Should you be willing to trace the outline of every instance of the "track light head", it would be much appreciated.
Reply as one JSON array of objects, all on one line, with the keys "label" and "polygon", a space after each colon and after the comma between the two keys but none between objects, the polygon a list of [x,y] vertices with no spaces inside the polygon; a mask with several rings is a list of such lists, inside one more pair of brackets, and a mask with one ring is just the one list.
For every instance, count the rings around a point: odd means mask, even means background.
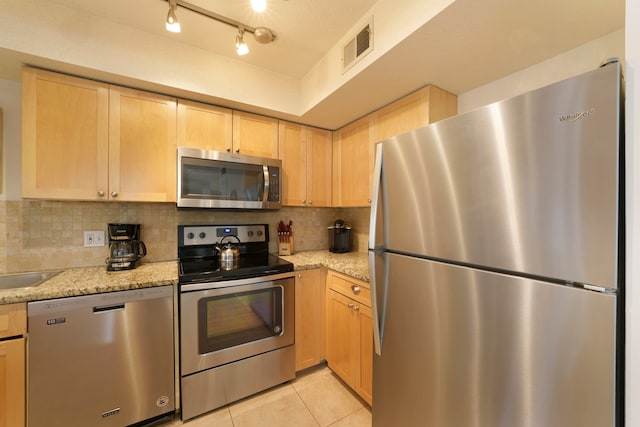
[{"label": "track light head", "polygon": [[244,30],[240,26],[238,29],[238,34],[236,37],[236,48],[237,54],[241,56],[245,55],[249,53],[249,49],[243,39]]},{"label": "track light head", "polygon": [[181,31],[181,27],[176,15],[177,4],[177,0],[169,0],[169,10],[167,15],[166,24],[166,29],[171,32],[176,32],[176,33]]}]

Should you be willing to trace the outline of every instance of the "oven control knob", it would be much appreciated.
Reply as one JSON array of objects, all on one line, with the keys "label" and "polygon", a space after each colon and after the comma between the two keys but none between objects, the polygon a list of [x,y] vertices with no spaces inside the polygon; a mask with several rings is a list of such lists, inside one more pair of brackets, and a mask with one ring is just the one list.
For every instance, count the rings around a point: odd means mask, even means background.
[{"label": "oven control knob", "polygon": [[249,232],[247,233],[249,237],[252,237],[254,233],[254,232],[250,230],[251,231],[247,231]]},{"label": "oven control knob", "polygon": [[190,232],[187,234],[187,238],[189,239],[193,239],[194,237],[194,233]]},{"label": "oven control knob", "polygon": [[260,230],[257,231],[257,236],[261,237],[263,234],[264,233]]},{"label": "oven control knob", "polygon": [[280,334],[282,330],[281,326],[279,325],[275,325],[273,329],[275,334]]},{"label": "oven control knob", "polygon": [[206,233],[202,232],[200,232],[199,235],[200,238],[203,239],[206,237]]}]

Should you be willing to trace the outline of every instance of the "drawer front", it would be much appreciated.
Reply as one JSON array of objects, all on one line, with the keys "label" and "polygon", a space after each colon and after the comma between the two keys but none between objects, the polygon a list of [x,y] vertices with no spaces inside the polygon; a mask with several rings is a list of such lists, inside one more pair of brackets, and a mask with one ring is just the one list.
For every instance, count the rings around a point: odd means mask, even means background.
[{"label": "drawer front", "polygon": [[371,304],[371,300],[370,289],[368,283],[356,280],[350,280],[338,275],[334,273],[329,273],[329,287],[334,290],[365,305],[370,308]]},{"label": "drawer front", "polygon": [[27,328],[26,313],[26,303],[18,303],[14,304],[0,305],[0,338],[22,335],[26,333]]}]

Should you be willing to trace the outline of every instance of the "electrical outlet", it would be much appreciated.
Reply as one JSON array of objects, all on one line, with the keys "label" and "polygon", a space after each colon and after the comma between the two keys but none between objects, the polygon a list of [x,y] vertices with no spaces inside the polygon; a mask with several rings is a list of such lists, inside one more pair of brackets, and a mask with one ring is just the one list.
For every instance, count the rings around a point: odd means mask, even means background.
[{"label": "electrical outlet", "polygon": [[105,231],[84,231],[84,247],[96,247],[105,246]]}]

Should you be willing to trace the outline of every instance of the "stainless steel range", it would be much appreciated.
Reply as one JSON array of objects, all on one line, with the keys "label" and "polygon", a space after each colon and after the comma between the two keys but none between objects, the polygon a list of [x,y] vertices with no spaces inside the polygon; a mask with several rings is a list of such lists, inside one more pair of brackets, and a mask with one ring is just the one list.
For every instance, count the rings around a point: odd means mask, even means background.
[{"label": "stainless steel range", "polygon": [[180,355],[182,420],[188,419],[295,378],[294,329],[294,277],[292,264],[268,253],[269,232],[267,224],[223,226],[217,225],[178,226],[178,244],[180,295]]}]

